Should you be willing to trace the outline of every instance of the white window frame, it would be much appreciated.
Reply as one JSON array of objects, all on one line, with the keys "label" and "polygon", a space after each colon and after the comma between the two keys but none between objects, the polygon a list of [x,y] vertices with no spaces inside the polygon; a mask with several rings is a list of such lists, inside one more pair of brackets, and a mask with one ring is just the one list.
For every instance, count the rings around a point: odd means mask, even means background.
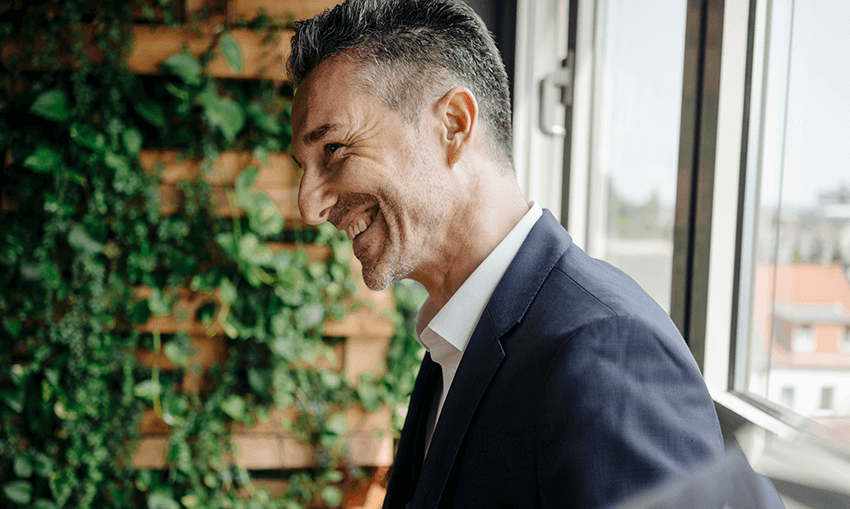
[{"label": "white window frame", "polygon": [[[708,246],[704,310],[690,308],[697,318],[689,317],[689,323],[704,324],[704,336],[699,329],[689,334],[691,349],[702,369],[707,386],[717,405],[736,414],[748,423],[735,435],[754,467],[759,470],[759,460],[769,448],[786,447],[800,457],[799,464],[788,467],[797,469],[797,480],[805,482],[805,472],[817,472],[810,483],[833,487],[836,492],[846,492],[850,482],[850,451],[836,449],[835,444],[818,432],[815,422],[779,405],[734,390],[736,375],[740,379],[744,373],[735,373],[736,352],[735,339],[748,317],[737,316],[741,298],[746,302],[750,298],[744,285],[739,285],[737,272],[742,248],[746,254],[753,237],[752,226],[744,221],[739,232],[739,208],[752,206],[753,201],[741,198],[742,193],[752,193],[752,188],[741,188],[742,175],[747,169],[744,153],[745,125],[749,122],[749,129],[757,129],[759,119],[748,119],[748,54],[752,49],[749,38],[754,26],[749,18],[757,13],[757,3],[772,0],[707,0],[722,17],[722,40],[717,107],[716,134],[709,183],[693,183],[711,188],[711,205],[709,209],[710,239]],[[729,203],[739,203],[738,207],[729,207]],[[831,466],[818,468],[815,463]],[[701,204],[694,206],[699,211]]]}]

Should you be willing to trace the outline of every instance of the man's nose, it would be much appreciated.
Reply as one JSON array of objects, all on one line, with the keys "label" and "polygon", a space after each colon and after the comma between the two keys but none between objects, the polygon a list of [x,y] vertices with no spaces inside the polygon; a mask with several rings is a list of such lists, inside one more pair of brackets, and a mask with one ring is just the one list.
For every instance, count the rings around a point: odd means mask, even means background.
[{"label": "man's nose", "polygon": [[332,191],[329,186],[318,177],[314,171],[305,171],[300,182],[298,201],[300,213],[304,222],[310,225],[316,225],[320,224],[328,219],[330,211],[336,202],[336,196]]}]

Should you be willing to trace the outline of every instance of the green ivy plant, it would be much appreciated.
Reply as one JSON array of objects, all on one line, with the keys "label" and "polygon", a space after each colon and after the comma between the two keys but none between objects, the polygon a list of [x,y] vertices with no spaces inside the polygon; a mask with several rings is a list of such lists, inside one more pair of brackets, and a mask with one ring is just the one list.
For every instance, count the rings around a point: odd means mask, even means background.
[{"label": "green ivy plant", "polygon": [[[262,80],[221,80],[208,75],[205,67],[219,53],[237,74],[242,68],[242,50],[229,31],[238,26],[264,31],[270,39],[287,23],[265,17],[220,26],[213,44],[198,58],[184,50],[163,62],[163,76],[140,77],[127,68],[134,17],[162,13],[162,22],[173,27],[183,23],[171,0],[100,1],[95,12],[85,0],[38,3],[13,2],[0,6],[0,45],[16,48],[0,61],[0,159],[3,165],[0,253],[0,505],[7,507],[287,508],[336,507],[342,503],[341,481],[359,474],[346,458],[344,408],[358,403],[368,410],[404,407],[422,354],[412,331],[412,316],[424,293],[414,284],[397,285],[396,335],[391,344],[384,377],[363,376],[354,389],[342,374],[322,367],[321,359],[334,357],[333,339],[322,336],[324,320],[342,317],[355,286],[349,275],[350,243],[331,227],[308,228],[286,223],[268,195],[252,191],[259,168],[245,168],[226,192],[232,213],[221,218],[211,203],[212,186],[204,177],[179,183],[183,200],[178,212],[164,216],[160,209],[159,174],[143,168],[138,159],[144,149],[171,149],[198,160],[203,176],[225,151],[250,152],[264,165],[270,154],[287,151],[290,144],[289,87]],[[256,484],[256,475],[234,464],[230,438],[234,423],[252,424],[270,419],[272,408],[296,408],[296,418],[285,424],[294,436],[315,447],[318,467],[281,473],[287,489],[274,496]],[[139,332],[155,316],[175,316],[181,288],[211,297],[193,318],[226,336],[227,362],[211,368],[199,393],[183,389],[184,376],[199,369],[191,364],[195,347],[187,333]],[[171,428],[164,470],[135,470],[130,461],[139,439],[139,419],[148,407]],[[327,261],[310,261],[304,249],[280,249],[283,242],[327,245],[331,255]],[[141,349],[163,354],[177,369],[141,366],[134,353]]]}]

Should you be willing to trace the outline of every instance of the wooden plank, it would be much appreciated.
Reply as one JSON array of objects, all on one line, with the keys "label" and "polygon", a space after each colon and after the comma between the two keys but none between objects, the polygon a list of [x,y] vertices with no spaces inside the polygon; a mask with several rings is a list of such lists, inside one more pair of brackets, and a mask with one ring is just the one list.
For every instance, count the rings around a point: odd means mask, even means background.
[{"label": "wooden plank", "polygon": [[[191,342],[197,353],[189,358],[189,366],[198,366],[203,369],[207,369],[214,365],[223,365],[227,357],[227,351],[225,339],[220,336],[215,336],[211,337],[202,335],[192,335],[190,338]],[[150,369],[156,364],[160,369],[167,370],[173,370],[179,368],[162,352],[156,353],[148,349],[143,348],[139,348],[135,350],[135,355],[140,365]]]},{"label": "wooden plank", "polygon": [[376,376],[382,375],[386,368],[386,356],[391,336],[384,336],[361,337],[355,336],[347,338],[344,344],[344,365],[348,384],[353,387],[357,386],[360,375],[370,373]]},{"label": "wooden plank", "polygon": [[3,213],[16,211],[20,206],[20,199],[13,197],[8,196],[4,191],[0,196],[0,211],[5,212]]},{"label": "wooden plank", "polygon": [[[291,156],[285,153],[269,154],[268,164],[264,164],[248,152],[224,152],[212,165],[212,173],[203,173],[204,180],[214,184],[233,184],[241,171],[250,166],[255,166],[259,168],[254,190],[263,189],[267,187],[297,188],[300,182],[300,171]],[[139,161],[147,174],[154,175],[162,166],[161,183],[175,184],[181,180],[194,180],[202,177],[201,159],[184,159],[178,150],[142,150],[139,155]]]},{"label": "wooden plank", "polygon": [[[288,469],[314,467],[316,463],[313,446],[299,442],[279,423],[282,416],[294,419],[298,411],[294,408],[273,411],[273,418],[270,424],[259,424],[249,428],[238,423],[234,424],[234,431],[231,439],[235,449],[235,462],[246,469]],[[362,466],[390,466],[392,462],[393,447],[391,410],[386,406],[373,413],[365,412],[360,406],[352,406],[345,410],[349,431],[342,437],[349,450],[350,458],[354,464]],[[166,466],[167,434],[162,434],[163,423],[142,428],[143,437],[133,457],[133,464],[138,468],[162,468]],[[158,423],[152,410],[148,408],[142,423]]]},{"label": "wooden plank", "polygon": [[162,168],[161,179],[162,183],[159,187],[161,207],[161,212],[168,216],[180,210],[183,197],[176,183],[182,180],[193,180],[201,178],[213,184],[211,199],[217,213],[223,217],[244,216],[244,210],[233,206],[227,195],[228,186],[232,186],[240,172],[250,166],[257,166],[259,171],[252,191],[264,191],[278,207],[285,220],[300,220],[300,214],[297,203],[300,180],[300,171],[290,156],[284,153],[270,154],[268,164],[263,164],[249,153],[237,152],[225,152],[213,163],[211,172],[202,172],[200,159],[182,159],[179,151],[163,151],[143,150],[139,156],[139,160],[146,173],[154,175]]},{"label": "wooden plank", "polygon": [[390,316],[395,307],[395,303],[391,288],[378,292],[368,289],[363,281],[362,274],[362,266],[357,258],[352,255],[350,259],[351,267],[351,276],[357,285],[356,296],[359,303],[363,305],[361,309],[347,314],[341,321],[327,320],[324,325],[324,332],[325,336],[348,337],[391,337],[394,333],[394,324]]},{"label": "wooden plank", "polygon": [[327,8],[332,8],[336,5],[341,2],[337,0],[231,0],[235,17],[241,16],[248,20],[253,19],[259,15],[261,11],[270,16],[285,19],[291,16],[294,20],[298,20],[311,17]]},{"label": "wooden plank", "polygon": [[[195,56],[199,56],[214,43],[217,26],[212,23],[202,23],[199,35],[190,28],[174,28],[138,25],[133,27],[134,47],[127,61],[128,67],[137,74],[150,75],[163,75],[160,64],[185,49]],[[263,43],[266,34],[248,29],[232,29],[231,34],[239,46],[243,56],[243,71],[239,74],[230,68],[220,53],[207,67],[207,72],[214,77],[282,80],[286,78],[285,65],[290,49],[291,30],[282,30],[269,45]]]},{"label": "wooden plank", "polygon": [[[266,188],[262,189],[277,206],[285,220],[300,220],[300,214],[297,204],[298,188]],[[243,217],[247,214],[243,209],[235,205],[235,195],[232,200],[228,198],[228,192],[233,192],[224,186],[212,186],[210,199],[216,214],[222,217]],[[158,187],[160,198],[160,212],[164,215],[171,215],[176,213],[181,209],[183,201],[183,194],[177,185],[162,184]]]},{"label": "wooden plank", "polygon": [[[166,74],[159,65],[172,56],[186,50],[198,57],[215,43],[221,23],[214,21],[200,22],[198,33],[191,26],[172,28],[164,26],[133,25],[131,29],[134,40],[133,48],[126,62],[130,70],[140,75],[161,75]],[[286,80],[285,63],[290,51],[290,40],[293,32],[287,29],[279,31],[270,44],[264,44],[265,34],[250,29],[235,28],[230,31],[242,51],[243,69],[240,74],[230,68],[219,52],[206,69],[208,74],[215,77],[229,78]],[[84,24],[83,29],[89,42],[85,43],[87,59],[93,63],[100,64],[106,59],[103,53],[92,41],[92,27]],[[21,56],[22,44],[13,43],[3,45],[0,56],[5,64],[14,55]],[[70,53],[57,55],[59,66],[67,68],[74,67],[76,63]],[[36,47],[42,46],[45,42],[36,40]]]},{"label": "wooden plank", "polygon": [[[341,321],[327,319],[323,327],[323,335],[334,337],[354,337],[372,339],[391,338],[394,333],[394,324],[390,314],[396,307],[391,287],[379,292],[370,291],[362,281],[360,262],[351,255],[352,277],[356,280],[357,288],[354,299],[362,305],[358,310],[347,314]],[[180,299],[175,305],[176,312],[166,316],[153,317],[147,322],[136,327],[139,332],[151,333],[156,330],[164,334],[171,334],[182,331],[193,335],[204,336],[221,335],[223,332],[217,323],[213,323],[209,328],[195,319],[197,311],[204,303],[212,301],[218,302],[218,296],[202,292],[194,292],[185,288],[180,288]],[[312,261],[329,259],[331,255],[329,247],[308,244],[302,245],[277,243],[272,245],[273,250],[285,249],[292,250],[302,247],[307,250],[308,258]],[[151,292],[150,288],[140,287],[135,290],[139,298],[148,298]],[[354,301],[348,301],[349,306]]]},{"label": "wooden plank", "polygon": [[147,436],[140,441],[132,457],[132,464],[135,469],[161,469],[165,467],[167,455],[167,444],[168,440],[167,436]]}]

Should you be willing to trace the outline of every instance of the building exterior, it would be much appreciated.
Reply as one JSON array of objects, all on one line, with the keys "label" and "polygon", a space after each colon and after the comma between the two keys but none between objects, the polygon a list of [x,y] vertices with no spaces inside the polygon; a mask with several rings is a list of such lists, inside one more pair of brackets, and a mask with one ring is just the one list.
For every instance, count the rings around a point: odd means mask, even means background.
[{"label": "building exterior", "polygon": [[769,399],[832,428],[846,439],[850,438],[850,284],[845,267],[840,263],[797,262],[780,265],[761,264],[757,269],[754,291],[753,339],[760,337],[764,340],[762,351],[770,353],[769,360],[761,371],[763,393]]}]

